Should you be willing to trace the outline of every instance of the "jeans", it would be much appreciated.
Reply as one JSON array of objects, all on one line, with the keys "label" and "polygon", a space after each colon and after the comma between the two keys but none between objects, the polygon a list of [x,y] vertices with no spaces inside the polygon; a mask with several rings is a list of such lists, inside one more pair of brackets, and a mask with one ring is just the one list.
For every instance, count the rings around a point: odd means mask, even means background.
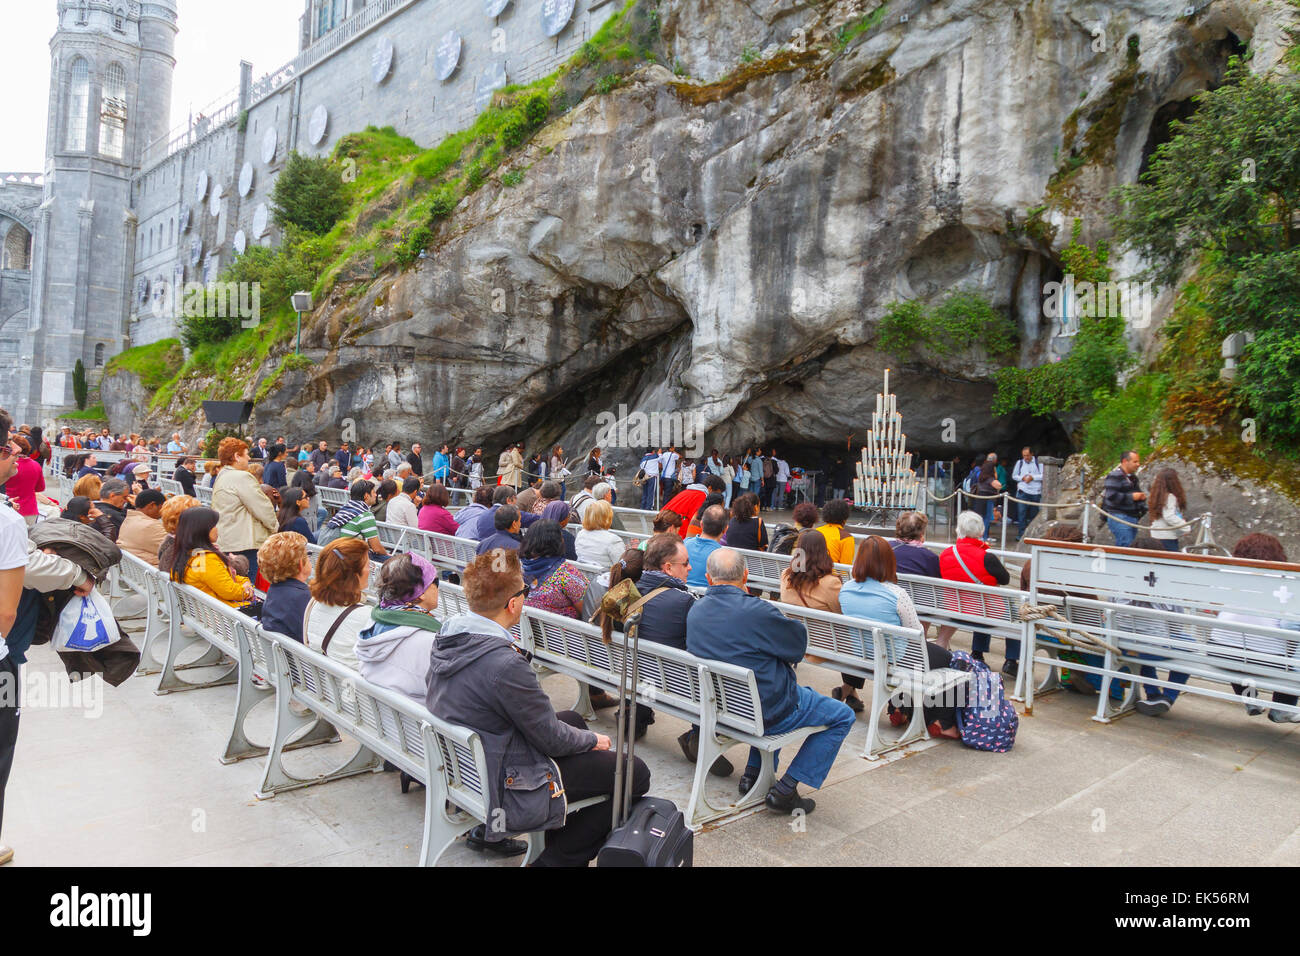
[{"label": "jeans", "polygon": [[658,476],[648,476],[643,483],[640,510],[652,510],[655,503],[655,494],[658,483]]},{"label": "jeans", "polygon": [[[1172,688],[1163,688],[1151,685],[1143,685],[1147,700],[1157,700],[1163,697],[1171,704],[1175,702],[1180,692]],[[1183,674],[1170,671],[1167,677],[1168,681],[1179,684],[1185,684],[1189,678],[1188,674]],[[1139,670],[1140,676],[1148,678],[1159,678],[1155,668],[1148,665],[1142,665]],[[1137,656],[1143,660],[1159,661],[1164,659],[1157,655],[1142,653]]]},{"label": "jeans", "polygon": [[[972,654],[978,653],[982,654],[990,649],[991,638],[988,633],[974,632],[972,636]],[[1005,643],[1006,647],[1005,659],[1009,661],[1016,661],[1020,659],[1021,649],[1021,643],[1019,639],[1008,638]]]},{"label": "jeans", "polygon": [[729,511],[734,494],[738,494],[738,485],[733,482],[727,485],[724,490],[724,507]]},{"label": "jeans", "polygon": [[773,479],[773,484],[769,498],[770,502],[770,507],[774,510],[779,510],[784,504],[784,483]]},{"label": "jeans", "polygon": [[1115,540],[1116,545],[1122,547],[1130,547],[1137,536],[1138,529],[1108,516],[1107,522]]},{"label": "jeans", "polygon": [[[569,815],[561,828],[545,831],[546,848],[534,865],[540,866],[586,866],[599,852],[611,830],[611,807],[609,802],[603,802]],[[607,751],[593,751],[553,758],[560,771],[561,781],[569,803],[595,796],[611,796],[614,790],[616,755],[612,749]],[[646,794],[650,787],[650,770],[640,758],[635,758],[629,769],[633,776],[633,801]],[[573,711],[561,711],[555,717],[569,725],[583,729],[588,725]]]},{"label": "jeans", "polygon": [[1042,500],[1042,494],[1033,495],[1021,492],[1016,496],[1025,501],[1033,501],[1035,505],[1030,505],[1022,503],[1018,504],[1017,521],[1019,537],[1023,538],[1027,527],[1034,519],[1040,510],[1036,503]]},{"label": "jeans", "polygon": [[1169,539],[1156,539],[1166,551],[1175,552],[1180,551],[1180,546],[1177,538],[1173,538]]},{"label": "jeans", "polygon": [[990,532],[990,528],[994,521],[995,513],[998,503],[1001,499],[997,498],[991,498],[984,502],[985,507],[984,510],[984,535],[987,539]]},{"label": "jeans", "polygon": [[[819,694],[808,687],[798,686],[798,704],[793,712],[778,723],[766,727],[767,735],[780,735],[805,726],[826,725],[827,729],[809,736],[802,744],[787,772],[793,779],[815,789],[823,784],[844,739],[855,724],[855,714],[847,704]],[[756,776],[761,765],[760,751],[750,748],[746,776]],[[773,755],[774,766],[779,776],[779,751]]]}]

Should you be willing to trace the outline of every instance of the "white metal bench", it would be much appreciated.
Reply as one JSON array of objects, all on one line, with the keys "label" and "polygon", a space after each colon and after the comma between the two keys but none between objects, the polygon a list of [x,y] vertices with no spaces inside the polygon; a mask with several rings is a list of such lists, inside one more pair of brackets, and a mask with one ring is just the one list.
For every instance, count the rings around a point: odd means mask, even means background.
[{"label": "white metal bench", "polygon": [[[637,700],[654,708],[700,726],[699,750],[691,796],[685,815],[692,828],[762,803],[775,780],[773,753],[796,744],[826,727],[805,727],[777,736],[766,735],[755,676],[751,670],[722,662],[704,660],[685,651],[647,641],[639,642]],[[580,685],[594,685],[615,693],[619,692],[622,648],[619,644],[605,645],[596,626],[528,607],[521,622],[521,644],[547,669],[576,678]],[[757,748],[763,757],[759,779],[746,795],[730,806],[716,807],[710,802],[705,785],[709,770],[717,758],[735,744],[746,744]]]},{"label": "white metal bench", "polygon": [[135,675],[151,675],[159,672],[163,665],[156,657],[157,646],[167,631],[168,604],[164,593],[165,577],[160,571],[129,552],[123,551],[121,561],[114,568],[110,576],[109,598],[113,601],[128,591],[141,596],[145,602],[145,630],[140,649],[141,658]]},{"label": "white metal bench", "polygon": [[349,499],[349,489],[344,489],[327,487],[323,484],[317,483],[316,488],[323,505],[331,514],[337,511],[346,504]]},{"label": "white metal bench", "polygon": [[178,496],[184,494],[184,490],[179,481],[172,478],[159,478],[158,483],[160,489],[168,496]]},{"label": "white metal bench", "polygon": [[[1103,688],[1095,719],[1105,722],[1132,710],[1140,684],[1174,687],[1166,681],[1135,676],[1142,665],[1185,674],[1212,683],[1246,685],[1246,695],[1188,684],[1178,690],[1223,699],[1251,702],[1258,689],[1300,694],[1300,662],[1296,628],[1300,622],[1300,565],[1058,542],[1032,541],[1031,594],[1036,603],[1064,606],[1065,616],[1085,634],[1095,635],[1121,652],[1097,651],[1101,666],[1058,660],[1063,644],[1044,629],[1061,625],[1050,619],[1036,623],[1028,635],[1027,660],[1049,665],[1052,674],[1059,665],[1101,675]],[[1225,610],[1283,625],[1231,623],[1216,617]],[[1113,680],[1134,681],[1118,706],[1112,704],[1108,691]],[[1297,713],[1297,707],[1270,703],[1279,710]],[[1030,689],[1030,694],[1043,691],[1049,682]]]},{"label": "white metal bench", "polygon": [[[269,756],[264,790],[275,792],[364,772],[380,771],[385,759],[425,785],[425,819],[420,866],[432,866],[456,839],[480,823],[488,824],[488,799],[484,789],[488,772],[481,740],[475,732],[440,720],[406,696],[371,684],[347,667],[281,635],[267,634],[277,662],[277,706],[276,741]],[[311,719],[295,715],[288,704],[295,701],[323,717],[359,743],[358,753],[337,769],[311,780],[292,777],[282,768],[281,742]],[[520,864],[532,863],[544,848],[544,833],[526,834],[529,847]],[[569,814],[601,802],[603,797],[569,803]]]},{"label": "white metal bench", "polygon": [[[268,753],[268,747],[252,744],[244,732],[244,722],[249,713],[265,696],[254,685],[254,676],[269,683],[274,678],[268,645],[254,634],[258,625],[254,619],[190,586],[166,581],[175,620],[174,631],[183,625],[189,627],[199,639],[207,641],[213,649],[234,659],[236,665],[227,673],[237,687],[234,721],[220,762],[228,763]],[[318,724],[311,733],[292,741],[293,748],[336,740],[336,732],[326,724]],[[222,679],[208,684],[186,686],[208,686],[231,683],[231,679]]]},{"label": "white metal bench", "polygon": [[[868,710],[867,739],[863,756],[875,760],[885,752],[929,736],[922,705],[925,700],[948,699],[971,678],[969,673],[951,668],[930,669],[922,631],[778,602],[773,605],[786,616],[805,625],[808,637],[808,654],[818,659],[809,663],[870,680],[872,684],[872,700]],[[897,698],[913,707],[913,716],[907,728],[895,735],[881,731],[880,721],[887,713],[890,700]]]}]

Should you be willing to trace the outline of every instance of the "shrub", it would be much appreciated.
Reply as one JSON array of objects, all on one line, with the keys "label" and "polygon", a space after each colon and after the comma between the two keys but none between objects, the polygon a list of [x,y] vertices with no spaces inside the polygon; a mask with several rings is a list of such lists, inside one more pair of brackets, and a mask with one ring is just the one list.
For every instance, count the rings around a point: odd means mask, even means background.
[{"label": "shrub", "polygon": [[284,169],[276,179],[272,192],[271,200],[275,223],[283,229],[291,225],[309,233],[319,235],[329,232],[347,210],[348,204],[342,171],[326,158],[311,158],[293,151]]},{"label": "shrub", "polygon": [[519,185],[524,178],[524,170],[520,169],[506,171],[502,176],[501,181],[506,188],[512,188]]},{"label": "shrub", "polygon": [[980,346],[990,355],[1002,355],[1016,347],[1018,336],[1014,323],[977,294],[958,292],[950,295],[928,312],[918,301],[891,303],[881,321],[878,336],[880,348],[902,355],[922,348],[934,355],[946,356]]},{"label": "shrub", "polygon": [[77,359],[74,367],[73,378],[73,388],[76,407],[80,410],[84,410],[87,404],[88,388],[86,373],[84,365],[81,359]]},{"label": "shrub", "polygon": [[513,110],[506,119],[501,128],[501,141],[506,148],[513,149],[521,145],[527,136],[529,124],[524,117],[518,110]]},{"label": "shrub", "polygon": [[617,88],[622,78],[619,74],[609,74],[600,78],[595,85],[595,91],[599,94],[607,94]]},{"label": "shrub", "polygon": [[544,92],[538,92],[529,97],[524,104],[524,113],[529,124],[533,126],[539,126],[545,122],[550,110],[550,100]]},{"label": "shrub", "polygon": [[430,199],[430,219],[435,222],[451,215],[457,204],[457,199],[453,187],[449,186],[443,186],[433,193]]}]

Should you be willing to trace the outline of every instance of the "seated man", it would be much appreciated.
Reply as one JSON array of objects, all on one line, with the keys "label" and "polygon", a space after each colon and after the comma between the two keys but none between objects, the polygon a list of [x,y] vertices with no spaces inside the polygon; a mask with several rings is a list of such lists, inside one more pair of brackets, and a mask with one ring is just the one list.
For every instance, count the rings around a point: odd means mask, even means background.
[{"label": "seated man", "polygon": [[476,550],[476,554],[481,555],[495,548],[502,548],[510,550],[518,550],[522,543],[521,526],[521,515],[519,509],[511,503],[499,507],[492,517],[494,524],[494,532],[481,540]]},{"label": "seated man", "polygon": [[729,515],[726,509],[720,505],[712,505],[705,510],[701,518],[701,533],[687,539],[685,545],[690,561],[690,572],[686,582],[689,586],[702,587],[707,586],[706,567],[708,556],[721,547],[720,539],[727,527]]},{"label": "seated man", "polygon": [[364,540],[373,555],[386,557],[388,553],[380,539],[375,517],[370,510],[375,501],[376,495],[374,484],[363,479],[355,482],[350,488],[350,499],[329,521],[326,526],[326,531],[337,531],[337,535],[331,536],[329,541],[336,537],[350,537]]},{"label": "seated man", "polygon": [[[731,548],[719,548],[708,557],[706,575],[710,589],[690,610],[687,620],[687,649],[698,657],[729,663],[754,670],[761,702],[765,730],[770,736],[787,733],[801,727],[825,725],[827,729],[807,737],[788,769],[765,796],[767,807],[784,812],[813,812],[815,801],[798,796],[797,783],[820,788],[855,718],[849,706],[796,683],[794,665],[803,660],[807,650],[807,634],[803,624],[784,616],[773,604],[751,595],[746,591],[747,573],[743,557]],[[751,747],[748,763],[740,782],[742,796],[758,781],[761,754]]]},{"label": "seated man", "polygon": [[[478,732],[485,748],[488,774],[484,782],[489,821],[501,820],[507,832],[547,831],[545,850],[534,866],[584,866],[597,855],[611,828],[610,804],[602,802],[565,817],[565,804],[614,792],[615,760],[608,737],[587,730],[584,720],[571,711],[556,713],[527,661],[513,643],[509,629],[520,621],[528,592],[516,551],[496,551],[478,556],[464,569],[462,585],[470,613],[451,617],[443,623],[431,654],[427,707],[437,717]],[[491,840],[481,825],[466,838],[471,848],[515,856],[527,849],[521,840]],[[649,768],[637,757],[631,767],[634,799],[649,792]],[[567,800],[554,799],[562,792]]]},{"label": "seated man", "polygon": [[117,543],[120,548],[154,567],[158,566],[158,550],[166,536],[160,517],[162,506],[165,500],[164,493],[156,489],[146,489],[136,495],[135,507],[128,511],[118,533]]},{"label": "seated man", "polygon": [[101,511],[111,519],[113,527],[110,537],[115,541],[125,520],[128,506],[129,488],[124,480],[113,478],[103,483],[100,492],[99,506]]}]

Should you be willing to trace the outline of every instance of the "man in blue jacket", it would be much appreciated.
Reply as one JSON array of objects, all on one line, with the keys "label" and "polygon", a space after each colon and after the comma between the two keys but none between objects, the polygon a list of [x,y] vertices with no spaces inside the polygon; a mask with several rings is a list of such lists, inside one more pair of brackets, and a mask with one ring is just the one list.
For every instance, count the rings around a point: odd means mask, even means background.
[{"label": "man in blue jacket", "polygon": [[448,450],[448,444],[444,442],[440,445],[439,450],[433,455],[432,470],[432,476],[435,481],[440,482],[447,486],[450,461]]},{"label": "man in blue jacket", "polygon": [[[845,704],[798,685],[793,666],[804,659],[808,640],[804,625],[781,614],[772,603],[747,594],[747,569],[739,552],[723,547],[708,556],[706,572],[709,587],[704,597],[693,605],[687,617],[687,649],[698,657],[729,663],[754,670],[767,734],[776,736],[809,726],[827,727],[807,738],[787,770],[765,797],[766,806],[777,811],[812,813],[816,802],[798,795],[797,783],[817,789],[822,785],[845,737],[855,723],[854,712]],[[748,763],[739,785],[742,797],[755,784],[760,772],[760,753],[751,747]]]}]

